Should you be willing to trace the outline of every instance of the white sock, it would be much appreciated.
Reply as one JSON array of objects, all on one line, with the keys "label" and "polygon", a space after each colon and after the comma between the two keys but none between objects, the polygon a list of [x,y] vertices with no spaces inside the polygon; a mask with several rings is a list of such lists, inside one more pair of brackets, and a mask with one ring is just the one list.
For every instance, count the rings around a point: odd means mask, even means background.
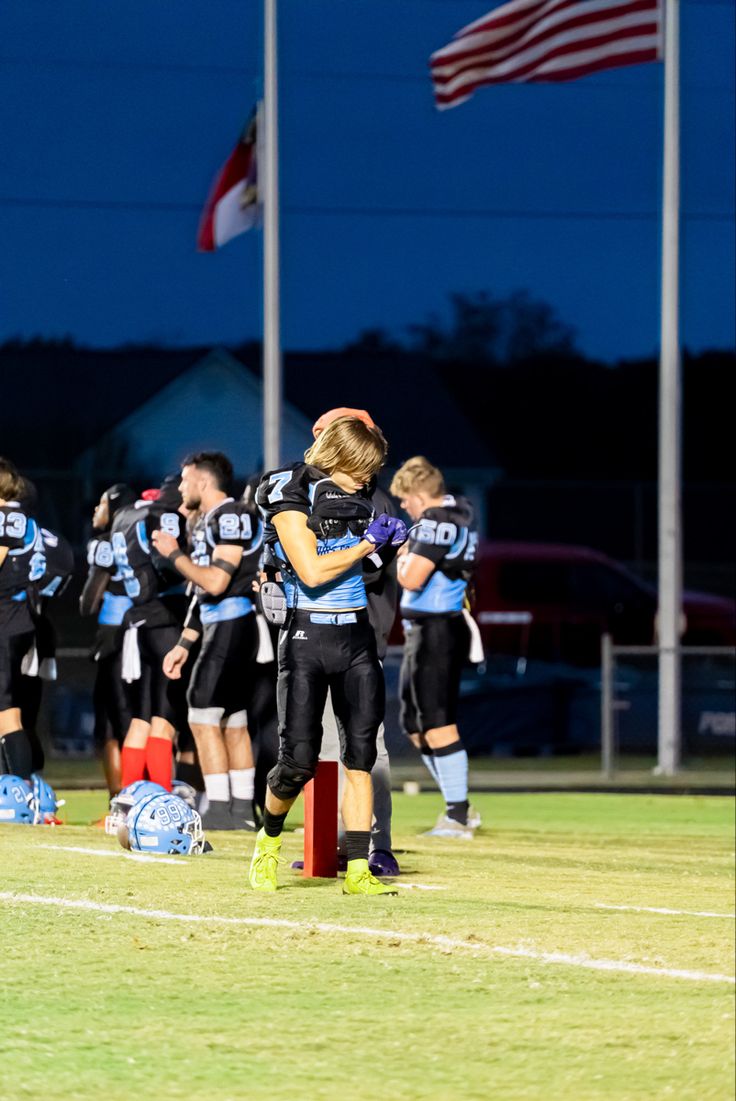
[{"label": "white sock", "polygon": [[212,774],[204,775],[205,789],[209,802],[229,802],[230,798],[230,786],[229,777],[227,773],[221,774]]},{"label": "white sock", "polygon": [[254,795],[255,768],[230,770],[229,775],[230,789],[233,799],[252,800]]}]

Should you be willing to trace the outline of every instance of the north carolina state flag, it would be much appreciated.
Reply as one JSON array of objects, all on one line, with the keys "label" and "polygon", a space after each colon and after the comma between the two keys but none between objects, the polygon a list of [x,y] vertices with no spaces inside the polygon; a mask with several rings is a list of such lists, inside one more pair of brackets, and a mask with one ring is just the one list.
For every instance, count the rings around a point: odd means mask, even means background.
[{"label": "north carolina state flag", "polygon": [[261,210],[258,188],[257,139],[257,114],[254,110],[237,145],[218,175],[201,216],[197,244],[200,251],[214,251],[239,234],[248,230],[259,223]]}]

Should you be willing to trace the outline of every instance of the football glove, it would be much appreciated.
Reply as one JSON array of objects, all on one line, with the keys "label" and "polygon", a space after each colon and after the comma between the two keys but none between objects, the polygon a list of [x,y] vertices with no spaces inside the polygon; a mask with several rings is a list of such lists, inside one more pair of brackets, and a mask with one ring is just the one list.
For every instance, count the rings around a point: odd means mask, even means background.
[{"label": "football glove", "polygon": [[365,531],[364,538],[375,546],[383,546],[389,544],[393,546],[398,546],[405,542],[407,535],[406,525],[401,519],[382,513],[371,522]]}]

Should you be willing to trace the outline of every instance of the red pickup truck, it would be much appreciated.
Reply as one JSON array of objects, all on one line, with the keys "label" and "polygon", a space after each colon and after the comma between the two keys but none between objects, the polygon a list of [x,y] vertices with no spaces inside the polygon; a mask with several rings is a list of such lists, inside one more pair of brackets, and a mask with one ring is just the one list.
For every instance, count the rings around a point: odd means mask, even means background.
[{"label": "red pickup truck", "polygon": [[[609,632],[617,644],[651,645],[655,640],[657,601],[656,591],[621,565],[595,550],[579,546],[502,542],[482,542],[475,580],[474,614],[481,631],[486,652],[590,666],[599,664],[601,634]],[[703,593],[685,592],[683,599],[685,622],[683,645],[736,645],[736,601]]]}]

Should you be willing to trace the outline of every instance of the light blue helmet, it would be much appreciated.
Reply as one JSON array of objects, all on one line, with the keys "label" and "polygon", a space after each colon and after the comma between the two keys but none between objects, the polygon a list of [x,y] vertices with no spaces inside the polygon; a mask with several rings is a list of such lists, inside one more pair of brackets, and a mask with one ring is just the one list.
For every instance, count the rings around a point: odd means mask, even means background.
[{"label": "light blue helmet", "polygon": [[6,774],[0,776],[0,823],[10,823],[33,824],[35,820],[35,815],[32,803],[33,795],[28,783],[16,775]]},{"label": "light blue helmet", "polygon": [[135,804],[128,814],[126,827],[119,831],[120,842],[133,851],[159,854],[195,855],[204,851],[204,836],[200,815],[180,798],[170,793],[165,793],[151,796]]},{"label": "light blue helmet", "polygon": [[56,813],[57,809],[64,804],[65,800],[58,800],[51,786],[39,774],[32,774],[32,806],[36,824],[54,825],[59,823]]},{"label": "light blue helmet", "polygon": [[174,779],[172,783],[172,793],[180,798],[193,809],[197,810],[197,803],[198,793],[194,787],[187,783],[178,779]]},{"label": "light blue helmet", "polygon": [[154,795],[166,793],[166,789],[161,785],[147,780],[138,780],[122,789],[117,795],[112,798],[110,805],[110,811],[105,820],[105,832],[113,836],[117,835],[119,827],[125,824],[130,809],[138,802],[143,799]]}]

